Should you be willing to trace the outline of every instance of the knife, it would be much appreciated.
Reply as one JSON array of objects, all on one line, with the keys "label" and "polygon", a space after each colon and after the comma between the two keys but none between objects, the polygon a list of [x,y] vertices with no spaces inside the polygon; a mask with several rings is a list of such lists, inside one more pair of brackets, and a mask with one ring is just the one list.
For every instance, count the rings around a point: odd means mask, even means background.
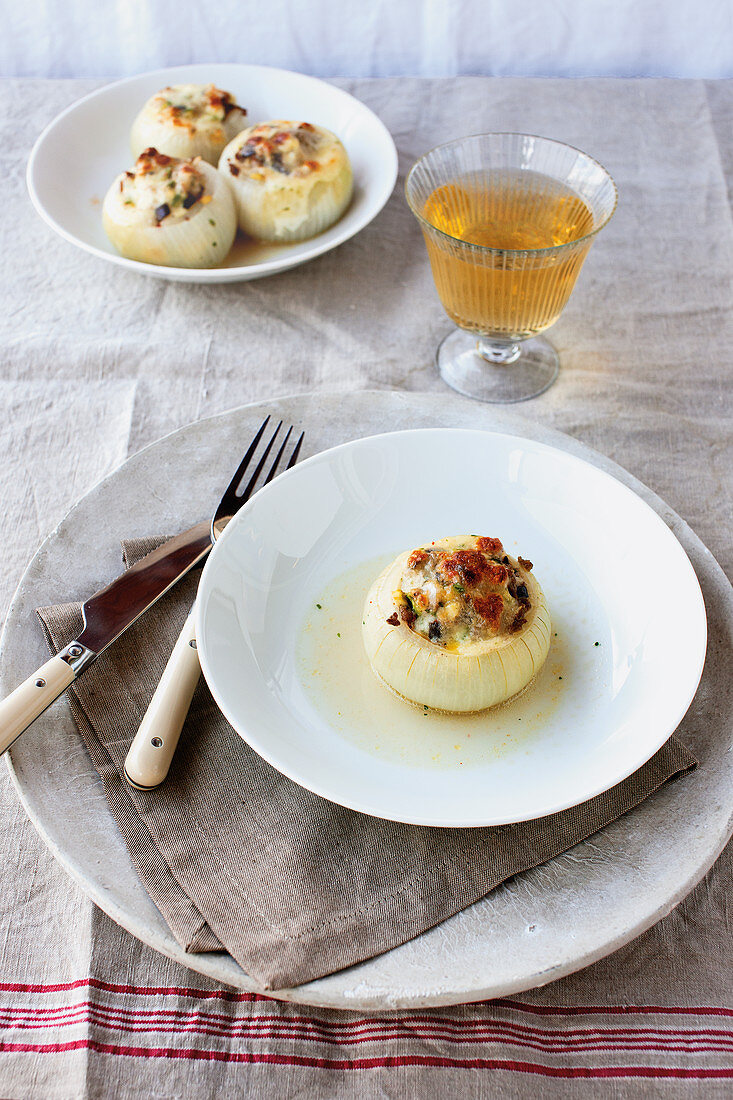
[{"label": "knife", "polygon": [[84,627],[79,636],[53,657],[0,702],[0,755],[48,708],[95,660],[180,579],[205,557],[211,548],[210,522],[203,522],[169,540],[143,558],[116,579],[90,597],[82,606]]}]

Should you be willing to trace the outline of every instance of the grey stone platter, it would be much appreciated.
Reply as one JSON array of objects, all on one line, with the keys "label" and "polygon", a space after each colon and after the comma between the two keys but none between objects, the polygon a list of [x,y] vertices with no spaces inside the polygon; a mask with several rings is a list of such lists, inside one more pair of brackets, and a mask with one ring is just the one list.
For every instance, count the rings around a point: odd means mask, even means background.
[{"label": "grey stone platter", "polygon": [[[208,515],[264,409],[307,429],[307,455],[359,436],[406,428],[442,426],[500,430],[548,443],[598,466],[631,488],[664,519],[686,551],[699,578],[708,613],[709,638],[707,662],[698,692],[677,733],[701,761],[697,771],[670,783],[639,807],[570,852],[512,880],[479,902],[412,941],[365,963],[290,990],[268,991],[268,995],[306,1004],[368,1011],[450,1004],[512,994],[540,986],[588,965],[632,940],[668,913],[706,873],[728,840],[733,823],[733,753],[729,752],[733,712],[728,665],[733,629],[733,591],[719,565],[683,520],[629,473],[571,438],[533,424],[511,412],[450,396],[361,391],[355,394],[304,395],[241,408],[187,426],[138,453],[83,498],[47,538],[28,567],[12,603],[0,646],[3,694],[32,672],[47,656],[34,612],[35,606],[84,598],[121,571],[119,538],[177,531]],[[50,851],[93,901],[124,928],[156,950],[199,973],[242,990],[263,992],[226,953],[189,955],[179,947],[137,877],[89,759],[62,698],[14,744],[7,758],[20,799]]]}]

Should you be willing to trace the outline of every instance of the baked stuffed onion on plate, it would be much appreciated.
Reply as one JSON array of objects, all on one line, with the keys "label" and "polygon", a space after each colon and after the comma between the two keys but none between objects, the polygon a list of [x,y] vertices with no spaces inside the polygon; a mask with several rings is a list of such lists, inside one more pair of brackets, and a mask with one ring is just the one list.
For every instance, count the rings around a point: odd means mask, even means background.
[{"label": "baked stuffed onion on plate", "polygon": [[524,558],[509,558],[498,538],[470,536],[461,538],[445,538],[400,555],[377,579],[367,595],[363,618],[363,637],[367,655],[377,676],[392,689],[412,703],[448,711],[467,712],[485,709],[507,700],[527,686],[540,669],[548,653],[551,633],[550,617],[542,590],[532,572],[532,563]]},{"label": "baked stuffed onion on plate", "polygon": [[236,233],[236,213],[228,185],[214,168],[200,158],[184,160],[168,156],[150,148],[139,156],[133,169],[118,176],[108,191],[103,204],[103,224],[109,239],[123,256],[146,263],[176,267],[207,268],[219,264],[229,251]]},{"label": "baked stuffed onion on plate", "polygon": [[[64,239],[105,261],[148,276],[197,283],[224,283],[261,278],[298,266],[338,246],[366,226],[382,208],[392,192],[397,174],[397,153],[392,138],[382,122],[365,105],[341,89],[303,74],[258,65],[200,64],[145,73],[101,88],[68,108],[47,127],[34,146],[27,169],[28,188],[37,213]],[[193,86],[223,90],[249,111],[247,118],[224,103],[213,113],[226,113],[226,119],[212,118],[216,130],[223,121],[227,143],[244,124],[270,119],[306,118],[338,135],[346,148],[356,183],[352,199],[334,224],[309,239],[263,245],[244,242],[209,267],[191,267],[139,261],[117,251],[105,232],[99,208],[112,180],[129,164],[130,127],[143,106],[162,89],[176,89],[176,97],[166,96],[179,124],[174,127],[177,136],[185,134],[194,115],[178,96],[178,89]],[[191,149],[167,145],[157,132],[137,136],[136,155],[148,147],[181,159],[191,159]]]},{"label": "baked stuffed onion on plate", "polygon": [[231,184],[237,208],[240,228],[248,235],[266,241],[293,242],[306,240],[322,232],[337,221],[348,207],[353,192],[353,173],[347,153],[340,140],[328,130],[308,122],[270,121],[245,129],[224,149],[218,167]]},{"label": "baked stuffed onion on plate", "polygon": [[189,159],[198,156],[215,166],[224,147],[246,124],[246,110],[237,104],[232,94],[211,84],[186,83],[167,86],[155,94],[146,102],[133,123],[130,141],[132,154],[135,159],[147,148],[155,147],[159,152],[183,159]]},{"label": "baked stuffed onion on plate", "polygon": [[[549,815],[593,797],[624,779],[660,748],[683,716],[699,682],[705,650],[705,610],[695,572],[665,521],[629,488],[596,466],[560,448],[505,432],[426,427],[358,439],[307,458],[251,498],[216,543],[199,583],[196,630],[202,669],[215,700],[233,727],[267,762],[315,793],[363,813],[420,825],[459,827],[503,824]],[[370,596],[375,617],[369,655],[364,648],[366,592],[400,547],[410,551]],[[456,535],[464,530],[503,536],[506,549],[488,537],[429,542],[436,532]],[[638,562],[654,562],[655,584],[639,601]],[[551,638],[548,655],[528,689],[505,705],[479,710],[521,689],[542,660]],[[378,683],[371,664],[402,693],[423,704],[411,706]],[[395,641],[403,646],[386,669],[386,650]],[[401,421],[407,410],[400,398],[393,405]],[[374,419],[375,394],[367,398]]]}]

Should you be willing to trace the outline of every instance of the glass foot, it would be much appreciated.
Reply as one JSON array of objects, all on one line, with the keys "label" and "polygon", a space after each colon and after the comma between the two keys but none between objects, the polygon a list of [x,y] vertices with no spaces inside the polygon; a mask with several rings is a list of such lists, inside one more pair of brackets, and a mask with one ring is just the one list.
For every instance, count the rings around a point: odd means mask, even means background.
[{"label": "glass foot", "polygon": [[544,392],[557,378],[559,371],[559,358],[551,343],[541,336],[525,340],[518,345],[519,351],[511,361],[491,362],[479,353],[479,341],[476,335],[456,328],[439,345],[436,358],[440,375],[449,386],[467,396],[487,402],[510,403],[530,399]]}]

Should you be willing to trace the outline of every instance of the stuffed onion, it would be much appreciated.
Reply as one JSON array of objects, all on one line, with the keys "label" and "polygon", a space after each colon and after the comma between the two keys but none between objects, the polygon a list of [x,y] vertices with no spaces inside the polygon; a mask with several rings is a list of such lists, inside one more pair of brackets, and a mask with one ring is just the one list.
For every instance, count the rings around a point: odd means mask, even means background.
[{"label": "stuffed onion", "polygon": [[133,122],[130,141],[132,154],[135,159],[147,148],[153,147],[162,153],[182,159],[189,159],[198,156],[215,166],[224,147],[245,126],[246,110],[236,104],[231,93],[219,89],[213,85],[182,84],[164,88],[149,99]]},{"label": "stuffed onion", "polygon": [[472,536],[442,539],[400,555],[377,579],[368,594],[363,615],[363,640],[372,668],[385,684],[410,702],[447,711],[467,712],[485,709],[507,700],[528,685],[544,663],[550,646],[551,624],[545,599],[528,560],[507,556],[499,539]]},{"label": "stuffed onion", "polygon": [[353,177],[348,155],[338,138],[329,131],[306,122],[272,121],[248,128],[236,136],[222,152],[219,168],[232,186],[241,229],[250,236],[266,241],[293,242],[308,239],[323,231],[339,219],[350,202],[353,188]]},{"label": "stuffed onion", "polygon": [[103,206],[103,223],[109,239],[121,254],[130,259],[163,266],[201,268],[217,266],[228,254],[236,234],[236,215],[233,198],[226,182],[216,170],[199,158],[183,160],[168,156],[150,148],[139,156],[133,169],[117,177],[106,195]]}]

